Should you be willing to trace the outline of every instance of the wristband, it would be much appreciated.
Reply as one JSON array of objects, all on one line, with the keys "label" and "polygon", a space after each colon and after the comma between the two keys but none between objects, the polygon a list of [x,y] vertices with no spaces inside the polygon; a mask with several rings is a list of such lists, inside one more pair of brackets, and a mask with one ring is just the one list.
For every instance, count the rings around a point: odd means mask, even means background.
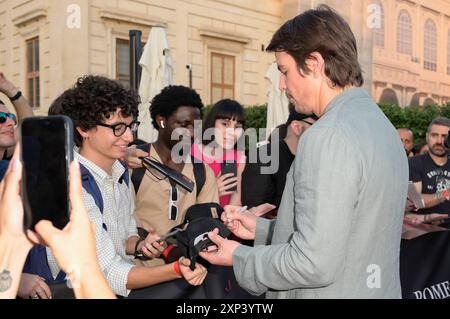
[{"label": "wristband", "polygon": [[11,102],[12,102],[19,99],[22,95],[22,92],[19,90],[14,96],[9,98]]},{"label": "wristband", "polygon": [[178,260],[173,263],[173,268],[176,273],[180,276],[182,276],[180,269],[179,262]]}]

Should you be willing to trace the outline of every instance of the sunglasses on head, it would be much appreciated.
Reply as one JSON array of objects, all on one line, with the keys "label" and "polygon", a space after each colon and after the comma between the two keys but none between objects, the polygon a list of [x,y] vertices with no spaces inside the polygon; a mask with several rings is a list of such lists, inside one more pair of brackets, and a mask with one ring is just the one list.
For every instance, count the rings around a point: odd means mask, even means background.
[{"label": "sunglasses on head", "polygon": [[15,114],[7,112],[0,112],[0,124],[2,124],[6,122],[8,117],[13,121],[16,126],[17,124],[17,119]]}]

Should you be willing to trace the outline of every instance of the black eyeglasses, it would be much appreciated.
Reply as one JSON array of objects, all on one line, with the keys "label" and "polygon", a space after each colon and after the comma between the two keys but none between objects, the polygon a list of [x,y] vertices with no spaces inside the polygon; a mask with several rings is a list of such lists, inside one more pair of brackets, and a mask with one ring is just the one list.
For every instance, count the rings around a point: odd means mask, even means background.
[{"label": "black eyeglasses", "polygon": [[12,121],[13,121],[16,126],[17,124],[17,118],[15,114],[7,112],[0,112],[0,124],[2,124],[6,122],[9,117]]},{"label": "black eyeglasses", "polygon": [[172,186],[169,200],[169,212],[168,210],[170,220],[176,220],[178,215],[178,208],[176,205],[176,204],[178,200],[178,192],[176,186]]},{"label": "black eyeglasses", "polygon": [[118,137],[122,136],[126,131],[128,127],[132,131],[130,132],[134,133],[136,132],[139,126],[140,122],[138,121],[133,121],[128,126],[125,122],[124,124],[123,122],[111,125],[103,123],[98,123],[95,125],[106,127],[112,129],[115,136]]}]

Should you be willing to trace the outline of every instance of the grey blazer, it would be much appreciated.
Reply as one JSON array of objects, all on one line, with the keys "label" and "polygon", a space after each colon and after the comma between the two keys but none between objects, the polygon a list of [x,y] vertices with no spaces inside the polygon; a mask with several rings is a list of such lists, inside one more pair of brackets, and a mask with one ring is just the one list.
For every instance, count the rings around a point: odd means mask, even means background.
[{"label": "grey blazer", "polygon": [[277,218],[274,222],[258,218],[255,247],[240,246],[234,251],[233,264],[235,273],[240,285],[254,295],[267,292],[267,298],[401,298],[399,271],[399,254],[403,213],[407,191],[408,177],[408,165],[406,155],[396,130],[363,88],[353,88],[342,93],[328,105],[324,114],[300,139],[296,157],[288,175]]}]

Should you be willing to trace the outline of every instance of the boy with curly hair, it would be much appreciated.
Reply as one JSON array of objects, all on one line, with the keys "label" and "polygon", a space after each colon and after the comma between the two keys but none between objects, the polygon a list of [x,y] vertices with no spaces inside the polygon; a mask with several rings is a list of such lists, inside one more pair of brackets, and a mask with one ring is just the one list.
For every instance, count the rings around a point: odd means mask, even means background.
[{"label": "boy with curly hair", "polygon": [[[73,88],[66,91],[51,108],[50,113],[67,115],[73,120],[75,129],[75,141],[77,148],[74,154],[75,158],[97,185],[101,193],[103,205],[99,205],[94,197],[84,188],[84,201],[91,219],[96,228],[97,252],[100,266],[111,288],[118,295],[127,297],[131,289],[138,289],[182,277],[192,285],[201,284],[206,276],[206,268],[197,264],[195,270],[191,272],[188,259],[181,259],[175,263],[153,267],[135,266],[132,261],[137,251],[143,251],[149,256],[158,257],[165,247],[156,241],[160,238],[154,231],[141,240],[137,232],[136,222],[133,216],[134,210],[134,201],[128,182],[128,171],[126,165],[118,160],[124,157],[128,146],[133,140],[133,134],[137,129],[139,124],[136,120],[138,113],[139,96],[133,91],[126,89],[117,82],[104,77],[90,75],[79,79]],[[53,256],[47,251],[49,264],[54,278],[60,270]]]}]

